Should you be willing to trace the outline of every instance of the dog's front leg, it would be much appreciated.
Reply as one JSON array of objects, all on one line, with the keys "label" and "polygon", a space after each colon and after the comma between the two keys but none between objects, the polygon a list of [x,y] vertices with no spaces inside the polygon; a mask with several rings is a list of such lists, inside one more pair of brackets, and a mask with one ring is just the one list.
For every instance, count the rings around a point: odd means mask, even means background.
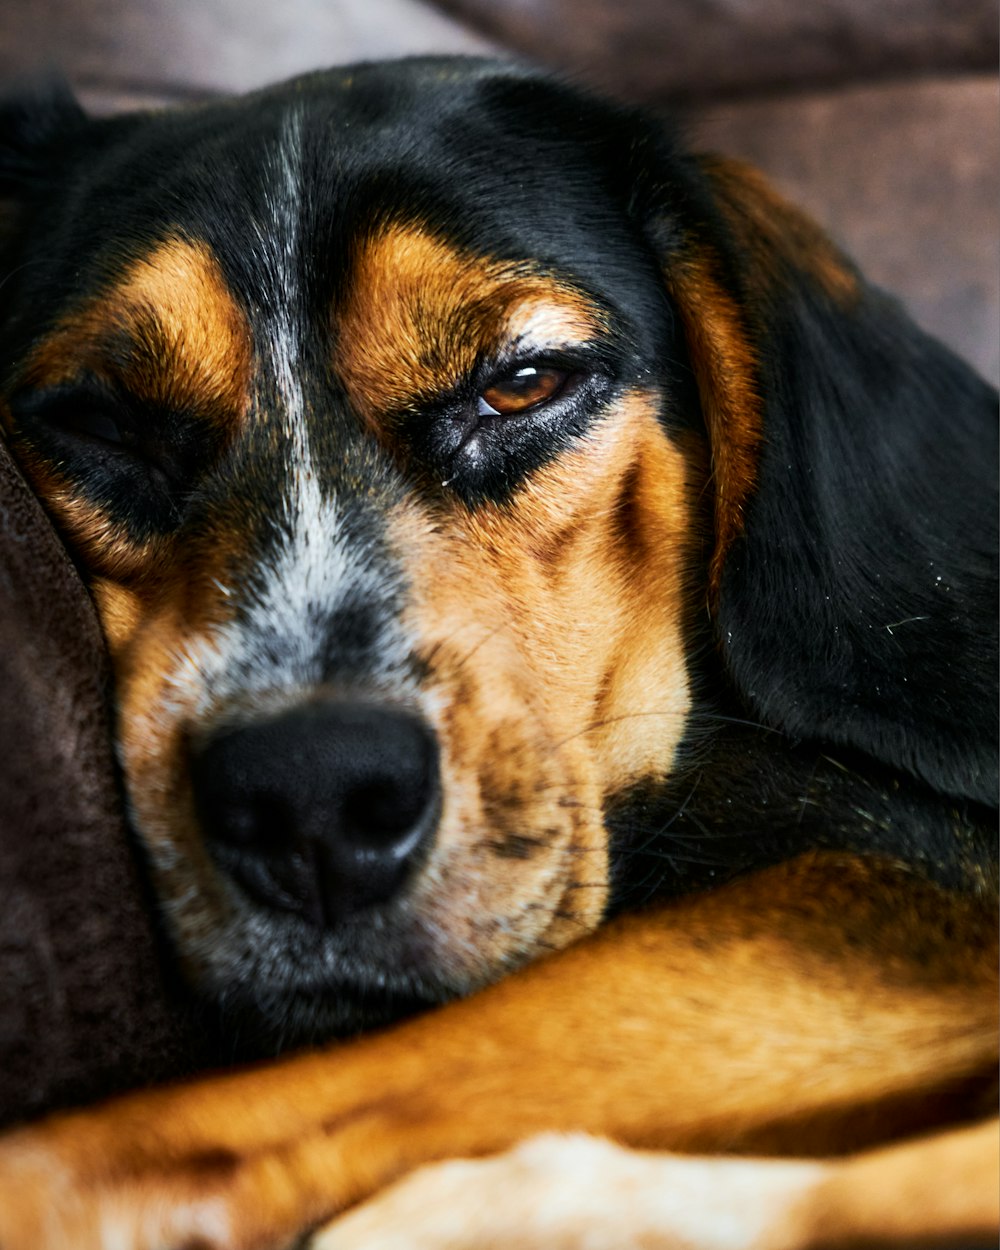
[{"label": "dog's front leg", "polygon": [[0,1148],[0,1248],[7,1250],[103,1246],[277,1248],[426,1161],[491,1154],[541,1131],[575,1129],[636,1146],[688,1151],[819,1153],[842,1150],[975,1110],[997,1062],[995,926],[990,908],[937,891],[890,866],[816,854],[670,908],[622,919],[595,936],[477,996],[350,1045],[191,1085],[134,1095],[94,1111],[61,1117],[10,1135]]},{"label": "dog's front leg", "polygon": [[425,1166],[332,1224],[309,1242],[309,1250],[503,1250],[668,1250],[831,1250],[835,1247],[896,1248],[914,1245],[986,1246],[1000,1229],[1000,1129],[994,1120],[840,1158],[821,1161],[681,1155],[628,1149],[609,1141],[575,1135],[547,1134],[488,1159],[449,1161]]}]

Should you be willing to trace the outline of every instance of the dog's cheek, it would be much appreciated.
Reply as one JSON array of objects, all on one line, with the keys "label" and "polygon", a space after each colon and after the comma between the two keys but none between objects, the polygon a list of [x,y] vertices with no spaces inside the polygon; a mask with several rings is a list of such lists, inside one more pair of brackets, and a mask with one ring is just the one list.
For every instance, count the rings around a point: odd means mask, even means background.
[{"label": "dog's cheek", "polygon": [[426,878],[435,888],[418,905],[432,907],[454,950],[470,940],[492,960],[517,958],[519,952],[567,944],[599,923],[606,897],[608,862],[602,800],[625,779],[648,771],[668,772],[687,717],[690,700],[683,634],[686,614],[683,585],[698,478],[690,456],[667,440],[657,417],[656,396],[633,395],[609,416],[598,439],[588,440],[536,476],[513,506],[456,512],[445,525],[410,500],[391,519],[392,540],[403,567],[413,570],[405,625],[424,664],[423,699],[441,742],[445,805],[435,854]]},{"label": "dog's cheek", "polygon": [[535,697],[557,742],[583,740],[590,776],[604,794],[637,775],[669,773],[690,710],[687,637],[692,609],[685,586],[699,542],[697,498],[706,478],[700,448],[691,440],[676,443],[666,436],[659,413],[663,398],[654,390],[625,394],[588,438],[535,476],[515,509],[483,518],[479,542],[483,549],[506,552],[497,565],[504,595],[503,618],[519,636],[519,648],[531,666]]},{"label": "dog's cheek", "polygon": [[[560,946],[595,927],[602,915],[608,864],[597,795],[591,792],[582,750],[556,742],[526,695],[531,678],[510,636],[494,627],[464,649],[439,648],[427,689],[426,706],[441,745],[443,808],[432,859],[415,892],[414,905],[444,941],[440,955],[451,966],[469,956],[473,959],[472,978],[478,984],[518,965],[544,949]],[[463,637],[474,636],[470,625]]]},{"label": "dog's cheek", "polygon": [[692,574],[701,562],[705,539],[699,519],[698,500],[706,479],[703,448],[691,435],[676,443],[665,438],[655,418],[639,422],[635,431],[636,463],[634,482],[620,494],[606,529],[608,548],[621,567],[620,631],[601,678],[595,708],[595,754],[600,762],[603,790],[608,794],[642,776],[666,777],[673,767],[676,751],[686,729],[691,708],[690,642],[694,616],[705,604],[694,601],[690,588],[699,582]]},{"label": "dog's cheek", "polygon": [[91,581],[91,590],[103,632],[113,663],[123,652],[142,623],[144,607],[141,597],[131,588],[108,578],[98,577]]},{"label": "dog's cheek", "polygon": [[179,638],[174,623],[161,617],[146,621],[117,657],[116,674],[119,750],[133,802],[149,802],[151,797],[174,787],[182,773],[182,726],[192,715],[197,705],[199,692],[193,687],[188,689],[173,680]]},{"label": "dog's cheek", "polygon": [[154,595],[144,596],[140,590],[100,579],[94,583],[95,600],[109,645],[114,675],[116,744],[133,825],[158,876],[158,893],[168,909],[172,900],[197,894],[207,912],[216,893],[216,877],[198,832],[189,777],[188,736],[205,698],[203,651],[207,635],[192,622],[192,605],[186,593],[169,594],[169,587],[160,584]]},{"label": "dog's cheek", "polygon": [[[479,697],[454,714],[446,738],[446,765],[464,810],[446,810],[442,831],[445,854],[456,866],[456,898],[479,896],[471,918],[492,958],[508,961],[563,945],[595,927],[603,913],[607,876],[607,852],[599,801],[583,742],[559,742],[517,688],[498,691],[499,682],[485,682]],[[489,648],[484,664],[489,665],[499,649]]]}]

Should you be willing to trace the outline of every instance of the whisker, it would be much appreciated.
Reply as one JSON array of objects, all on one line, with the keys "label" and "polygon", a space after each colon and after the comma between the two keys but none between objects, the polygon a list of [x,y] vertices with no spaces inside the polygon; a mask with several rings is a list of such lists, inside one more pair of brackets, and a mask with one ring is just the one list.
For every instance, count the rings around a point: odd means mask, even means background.
[{"label": "whisker", "polygon": [[781,736],[781,731],[758,721],[716,713],[697,710],[692,713],[692,719],[695,723],[707,721],[732,724],[750,728],[770,734],[775,734]]},{"label": "whisker", "polygon": [[552,745],[552,750],[558,750],[578,738],[608,727],[612,725],[634,719],[677,716],[677,709],[647,709],[640,711],[624,713],[615,716],[593,721],[560,740],[556,740]]}]

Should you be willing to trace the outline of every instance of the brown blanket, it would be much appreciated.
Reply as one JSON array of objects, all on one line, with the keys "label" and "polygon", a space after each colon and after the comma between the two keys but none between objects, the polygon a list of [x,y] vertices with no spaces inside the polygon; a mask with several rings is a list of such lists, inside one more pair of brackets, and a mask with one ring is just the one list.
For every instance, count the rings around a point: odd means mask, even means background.
[{"label": "brown blanket", "polygon": [[167,972],[169,963],[153,929],[152,914],[125,831],[108,730],[106,665],[100,635],[87,593],[53,530],[0,443],[0,1122],[5,1124],[54,1106],[69,1105],[200,1066],[211,1059],[192,1007]]}]

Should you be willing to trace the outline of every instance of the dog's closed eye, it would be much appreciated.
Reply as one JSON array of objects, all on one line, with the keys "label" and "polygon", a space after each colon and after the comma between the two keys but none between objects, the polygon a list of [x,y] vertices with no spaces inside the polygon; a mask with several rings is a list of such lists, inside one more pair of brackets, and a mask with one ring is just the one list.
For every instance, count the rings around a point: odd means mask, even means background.
[{"label": "dog's closed eye", "polygon": [[99,445],[106,445],[126,449],[134,449],[136,445],[135,432],[100,408],[85,406],[68,408],[55,416],[54,423],[59,430],[77,438]]},{"label": "dog's closed eye", "polygon": [[203,423],[138,400],[123,391],[86,376],[54,386],[23,390],[11,397],[10,412],[16,429],[26,448],[51,475],[53,505],[59,515],[71,508],[78,540],[85,544],[96,566],[104,564],[106,527],[113,526],[121,542],[141,543],[175,529],[198,464],[211,452]]},{"label": "dog's closed eye", "polygon": [[120,411],[116,402],[99,391],[61,387],[56,389],[14,397],[12,409],[19,423],[64,440],[96,449],[114,448],[120,450],[136,450],[138,442],[136,432]]}]

